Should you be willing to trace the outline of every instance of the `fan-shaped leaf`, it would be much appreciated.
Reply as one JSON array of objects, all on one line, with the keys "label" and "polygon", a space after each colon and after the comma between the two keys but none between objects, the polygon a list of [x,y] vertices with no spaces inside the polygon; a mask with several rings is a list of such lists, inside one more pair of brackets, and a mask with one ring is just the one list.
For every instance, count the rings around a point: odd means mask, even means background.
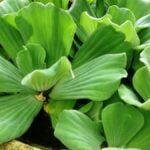
[{"label": "fan-shaped leaf", "polygon": [[105,55],[92,60],[74,70],[74,74],[75,76],[76,77],[72,78],[69,76],[64,77],[59,83],[55,86],[50,95],[53,99],[63,100],[64,99],[80,99],[84,98],[99,101],[108,99],[116,90],[117,89],[120,82],[120,79],[126,76],[126,73],[124,69],[126,63],[126,59],[125,54],[108,54],[110,55]]},{"label": "fan-shaped leaf", "polygon": [[115,6],[110,6],[108,9],[107,14],[110,14],[111,16],[111,20],[115,23],[120,25],[127,21],[128,20],[129,20],[134,24],[136,20],[135,16],[134,15],[131,10],[130,10],[126,8],[119,8],[118,6],[114,5]]},{"label": "fan-shaped leaf", "polygon": [[70,149],[73,150],[99,150],[101,149],[100,146],[104,139],[103,138],[100,134],[100,123],[96,123],[92,121],[85,115],[80,112],[73,110],[64,110],[62,114],[61,113],[60,118],[56,126],[55,131],[55,136]]},{"label": "fan-shaped leaf", "polygon": [[38,101],[34,96],[30,95],[25,95],[17,94],[19,95],[7,96],[0,97],[0,143],[6,142],[12,139],[16,138],[20,136],[28,129],[32,122],[34,118],[37,114],[41,108],[42,104],[42,102]]},{"label": "fan-shaped leaf", "polygon": [[104,128],[104,130],[108,144],[111,147],[125,147],[128,143],[137,133],[142,127],[144,123],[144,118],[143,116],[138,110],[131,106],[125,105],[124,104],[119,102],[120,103],[116,103],[108,105],[107,107],[103,109],[102,114],[102,121]]},{"label": "fan-shaped leaf", "polygon": [[47,65],[48,67],[57,61],[61,56],[65,56],[69,54],[73,38],[76,28],[76,26],[70,14],[66,11],[62,9],[56,8],[53,4],[49,3],[46,5],[36,2],[32,3],[27,7],[19,11],[18,16],[16,19],[16,23],[19,29],[19,30],[27,43],[29,42],[32,43],[39,43],[46,51],[47,55],[46,59]]},{"label": "fan-shaped leaf", "polygon": [[143,16],[144,16],[150,13],[150,8],[149,10],[150,6],[150,1],[148,0],[105,0],[106,3],[110,5],[116,5],[120,7],[124,7],[128,8],[133,12],[137,19],[142,17]]},{"label": "fan-shaped leaf", "polygon": [[63,76],[64,75],[70,72],[71,70],[71,65],[67,58],[66,57],[62,57],[59,61],[57,61],[54,65],[47,69],[39,69],[35,70],[32,72],[28,74],[22,79],[21,83],[26,86],[37,91],[45,91],[49,89],[57,83],[55,82],[58,82]]},{"label": "fan-shaped leaf", "polygon": [[[97,30],[95,30],[95,31],[85,43],[84,43],[76,54],[73,63],[73,67],[76,68],[85,63],[95,58],[105,54],[112,53],[116,53],[127,52],[128,56],[129,60],[130,59],[132,54],[131,45],[127,42],[123,41],[125,40],[125,36],[121,33],[116,31],[111,25],[106,25],[102,24],[104,25],[99,26]],[[108,43],[110,44],[105,44]]]}]

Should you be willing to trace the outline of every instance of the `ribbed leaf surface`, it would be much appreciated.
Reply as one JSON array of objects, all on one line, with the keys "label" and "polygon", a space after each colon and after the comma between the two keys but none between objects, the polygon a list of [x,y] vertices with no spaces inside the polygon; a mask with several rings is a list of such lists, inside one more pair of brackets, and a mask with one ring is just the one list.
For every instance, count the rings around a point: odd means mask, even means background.
[{"label": "ribbed leaf surface", "polygon": [[102,125],[103,123],[104,130],[109,147],[126,147],[126,146],[131,139],[135,136],[142,127],[144,124],[144,118],[142,114],[138,110],[131,106],[125,105],[124,104],[119,102],[120,103],[117,103],[111,104],[104,108],[102,112]]},{"label": "ribbed leaf surface", "polygon": [[48,67],[57,61],[61,56],[65,56],[69,54],[72,43],[73,38],[76,28],[76,26],[70,14],[66,11],[62,9],[60,9],[51,4],[43,5],[42,3],[34,2],[36,3],[31,3],[28,7],[24,8],[20,11],[18,16],[16,19],[16,23],[23,37],[26,42],[37,43],[41,44],[41,45],[46,51],[47,55],[46,59],[47,65]]},{"label": "ribbed leaf surface", "polygon": [[125,54],[108,54],[110,55],[105,55],[97,58],[81,66],[73,71],[75,76],[74,78],[70,77],[69,75],[65,77],[55,86],[50,95],[53,99],[63,100],[64,99],[80,99],[85,98],[94,100],[99,101],[108,99],[116,90],[118,87],[121,78],[126,77],[126,72],[124,69],[126,63],[126,59]]},{"label": "ribbed leaf surface", "polygon": [[16,138],[20,136],[28,129],[32,122],[34,118],[40,110],[42,105],[42,102],[38,101],[34,96],[30,95],[23,95],[17,94],[19,95],[7,96],[1,96],[0,99],[0,143],[6,142],[12,139]]},{"label": "ribbed leaf surface", "polygon": [[3,47],[10,58],[11,58],[15,61],[16,56],[18,51],[19,51],[23,48],[22,47],[24,44],[23,40],[18,30],[16,29],[12,26],[6,21],[5,17],[0,17],[0,43]]},{"label": "ribbed leaf surface", "polygon": [[149,150],[150,140],[150,133],[149,135],[150,131],[150,121],[149,117],[150,115],[150,111],[142,111],[142,113],[144,116],[144,125],[140,131],[136,135],[128,144],[128,147],[137,147],[141,150]]},{"label": "ribbed leaf surface", "polygon": [[22,93],[24,88],[21,84],[22,76],[20,72],[19,73],[18,69],[9,62],[4,59],[5,58],[0,57],[0,92],[17,92],[22,91]]},{"label": "ribbed leaf surface", "polygon": [[101,150],[100,146],[104,139],[103,138],[100,134],[100,123],[93,122],[92,120],[91,120],[85,115],[80,112],[73,110],[64,110],[62,114],[61,113],[60,118],[56,126],[55,131],[55,136],[64,144],[70,149],[73,150]]},{"label": "ribbed leaf surface", "polygon": [[18,11],[20,9],[25,6],[29,4],[29,0],[2,0],[4,1],[0,2],[0,15],[2,15],[14,12]]},{"label": "ribbed leaf surface", "polygon": [[43,47],[42,47],[38,44],[27,44],[29,45],[25,45],[27,46],[23,48],[25,49],[21,51],[17,54],[17,58],[16,59],[18,67],[22,74],[26,75],[27,74],[31,72],[36,69],[43,69],[45,66],[45,61],[46,53]]},{"label": "ribbed leaf surface", "polygon": [[130,59],[132,53],[131,46],[129,43],[124,41],[125,39],[125,38],[124,34],[121,33],[116,31],[112,26],[108,25],[101,25],[90,37],[82,46],[79,50],[75,56],[73,63],[73,67],[76,68],[85,63],[95,58],[104,54],[112,53],[116,53],[127,52],[128,56],[129,56],[128,58]]},{"label": "ribbed leaf surface", "polygon": [[65,57],[63,57],[59,60],[49,68],[45,69],[37,69],[26,75],[21,81],[22,85],[26,86],[34,90],[39,91],[45,91],[51,88],[66,74],[68,74],[71,70],[71,65],[67,58]]},{"label": "ribbed leaf surface", "polygon": [[120,7],[124,7],[128,8],[133,12],[137,19],[142,17],[143,16],[144,16],[150,13],[150,8],[149,10],[150,6],[150,1],[148,0],[104,0],[108,3],[106,4],[113,5],[118,5]]}]

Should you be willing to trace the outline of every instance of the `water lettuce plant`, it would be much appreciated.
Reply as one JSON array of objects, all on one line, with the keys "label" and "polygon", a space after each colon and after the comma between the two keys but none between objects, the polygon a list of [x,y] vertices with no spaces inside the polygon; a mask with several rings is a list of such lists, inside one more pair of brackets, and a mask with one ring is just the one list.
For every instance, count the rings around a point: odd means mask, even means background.
[{"label": "water lettuce plant", "polygon": [[150,74],[150,1],[145,0],[75,0],[72,2],[68,0],[37,0],[33,1],[25,0],[3,0],[0,4],[0,89],[0,144],[19,137],[26,132],[32,123],[34,118],[42,108],[49,114],[54,130],[54,134],[65,146],[71,150],[145,150],[149,150],[150,142],[150,135],[149,137],[150,125],[149,119],[150,111],[150,83],[149,85]]}]

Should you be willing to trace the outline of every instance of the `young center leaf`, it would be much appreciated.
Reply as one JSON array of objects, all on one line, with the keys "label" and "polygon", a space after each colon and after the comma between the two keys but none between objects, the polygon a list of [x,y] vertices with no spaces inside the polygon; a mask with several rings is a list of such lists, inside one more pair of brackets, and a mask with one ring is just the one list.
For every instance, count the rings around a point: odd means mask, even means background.
[{"label": "young center leaf", "polygon": [[131,106],[126,105],[122,103],[118,102],[118,103],[111,104],[104,108],[102,112],[102,121],[104,129],[104,130],[109,147],[126,147],[126,146],[128,143],[137,133],[142,127],[144,123],[144,118],[142,114],[135,108]]},{"label": "young center leaf", "polygon": [[70,149],[73,150],[101,150],[101,145],[104,140],[100,133],[101,129],[100,123],[97,123],[91,120],[87,116],[82,113],[78,111],[72,110],[64,110],[61,114],[58,122],[56,126],[54,134],[60,141]]},{"label": "young center leaf", "polygon": [[18,52],[16,60],[17,64],[18,67],[22,74],[25,75],[31,72],[36,69],[41,69],[45,68],[45,63],[46,53],[43,47],[42,47],[38,44],[30,44],[26,45],[22,51]]},{"label": "young center leaf", "polygon": [[126,57],[124,53],[122,54],[112,54],[104,55],[100,57],[94,59],[77,68],[73,70],[74,76],[74,78],[70,77],[69,75],[63,78],[57,84],[53,89],[49,96],[53,98],[54,99],[60,100],[67,99],[85,99],[83,98],[99,101],[108,99],[117,89],[121,78],[126,77],[126,71],[124,70],[126,63]]},{"label": "young center leaf", "polygon": [[45,69],[37,69],[26,75],[21,81],[22,85],[26,86],[34,90],[39,91],[45,91],[49,89],[57,83],[64,75],[69,73],[70,77],[71,76],[69,72],[73,72],[71,70],[71,65],[68,59],[64,56],[49,68]]}]

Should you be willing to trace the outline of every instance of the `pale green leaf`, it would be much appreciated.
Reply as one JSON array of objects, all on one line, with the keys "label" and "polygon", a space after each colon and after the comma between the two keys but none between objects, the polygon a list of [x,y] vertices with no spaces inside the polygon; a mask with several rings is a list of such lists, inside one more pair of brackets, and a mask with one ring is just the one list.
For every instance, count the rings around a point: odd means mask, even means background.
[{"label": "pale green leaf", "polygon": [[149,68],[146,66],[145,66],[141,68],[136,71],[133,77],[133,85],[135,89],[138,93],[144,100],[144,101],[148,101],[146,100],[150,99],[150,81],[149,83],[150,79],[150,68]]},{"label": "pale green leaf", "polygon": [[0,16],[6,14],[14,12],[16,12],[25,6],[29,4],[30,1],[28,0],[2,0],[4,1],[0,2]]},{"label": "pale green leaf", "polygon": [[126,103],[130,105],[131,105],[141,108],[141,109],[150,110],[150,100],[145,101],[147,102],[141,103],[139,98],[135,92],[130,88],[122,84],[119,88],[118,91],[121,99]]},{"label": "pale green leaf", "polygon": [[149,10],[150,6],[150,1],[148,0],[105,0],[105,2],[109,5],[116,5],[120,7],[124,7],[128,8],[133,12],[136,17],[136,19],[140,18],[150,13],[150,8]]},{"label": "pale green leaf", "polygon": [[104,129],[104,130],[108,144],[111,147],[126,147],[126,146],[131,139],[135,136],[142,127],[144,124],[144,118],[143,116],[138,110],[131,106],[129,106],[119,102],[120,103],[117,103],[111,104],[104,108],[102,112],[102,121]]},{"label": "pale green leaf", "polygon": [[129,20],[134,24],[136,20],[135,16],[134,15],[131,10],[130,10],[126,8],[119,8],[118,6],[114,5],[115,6],[110,6],[108,9],[107,14],[110,14],[111,16],[111,18],[112,22],[113,22],[120,25],[127,21],[128,20]]},{"label": "pale green leaf", "polygon": [[74,74],[74,78],[70,77],[69,75],[63,78],[58,83],[53,89],[49,96],[53,98],[54,99],[62,100],[65,99],[89,99],[97,101],[100,101],[108,99],[117,89],[121,78],[126,77],[126,71],[124,70],[126,63],[126,58],[124,53],[122,54],[112,54],[104,55],[86,63],[83,65],[73,70]]},{"label": "pale green leaf", "polygon": [[69,61],[66,57],[63,57],[59,60],[49,68],[45,69],[37,69],[30,73],[25,76],[21,81],[22,85],[26,86],[37,91],[45,91],[49,89],[57,83],[63,76],[63,75],[68,74],[71,70],[71,65]]},{"label": "pale green leaf", "polygon": [[46,59],[47,65],[48,67],[54,63],[62,56],[66,56],[69,54],[72,43],[73,38],[76,28],[76,26],[70,14],[66,11],[62,9],[55,7],[53,4],[49,3],[45,5],[41,3],[35,2],[29,5],[29,6],[24,8],[19,11],[18,16],[16,19],[16,23],[26,43],[39,43],[46,51],[47,55]]},{"label": "pale green leaf", "polygon": [[140,61],[144,63],[146,66],[150,67],[150,47],[148,47],[144,49],[145,50],[141,52],[143,53],[140,54]]},{"label": "pale green leaf", "polygon": [[144,28],[146,28],[150,27],[150,14],[149,14],[145,16],[144,16],[136,21],[136,22],[135,26],[138,31]]},{"label": "pale green leaf", "polygon": [[123,148],[111,147],[107,147],[109,148],[104,148],[101,150],[140,150],[142,149],[136,148]]},{"label": "pale green leaf", "polygon": [[85,115],[80,112],[73,110],[64,110],[62,114],[61,113],[60,118],[56,126],[54,134],[59,140],[71,150],[101,150],[100,146],[104,140],[102,136],[100,134],[100,123],[96,123],[92,121]]},{"label": "pale green leaf", "polygon": [[34,96],[30,95],[24,95],[19,94],[11,96],[6,96],[0,97],[0,143],[3,143],[13,139],[16,138],[20,137],[30,126],[34,118],[40,110],[42,105],[42,102],[38,101]]},{"label": "pale green leaf", "polygon": [[132,140],[129,142],[127,146],[130,147],[137,147],[141,149],[142,150],[149,150],[150,140],[150,133],[149,135],[150,131],[150,121],[149,117],[150,115],[150,111],[142,111],[142,113],[144,116],[144,125],[140,131],[135,135],[137,136],[134,136]]},{"label": "pale green leaf", "polygon": [[16,60],[17,64],[18,67],[22,74],[23,73],[25,75],[31,72],[36,69],[43,69],[45,66],[45,60],[46,54],[44,49],[38,44],[28,44],[28,46],[27,44],[25,48],[24,46],[24,50],[20,51],[17,55],[17,56]]},{"label": "pale green leaf", "polygon": [[142,149],[136,148],[121,148],[111,147],[107,147],[109,148],[104,148],[101,150],[140,150]]}]

